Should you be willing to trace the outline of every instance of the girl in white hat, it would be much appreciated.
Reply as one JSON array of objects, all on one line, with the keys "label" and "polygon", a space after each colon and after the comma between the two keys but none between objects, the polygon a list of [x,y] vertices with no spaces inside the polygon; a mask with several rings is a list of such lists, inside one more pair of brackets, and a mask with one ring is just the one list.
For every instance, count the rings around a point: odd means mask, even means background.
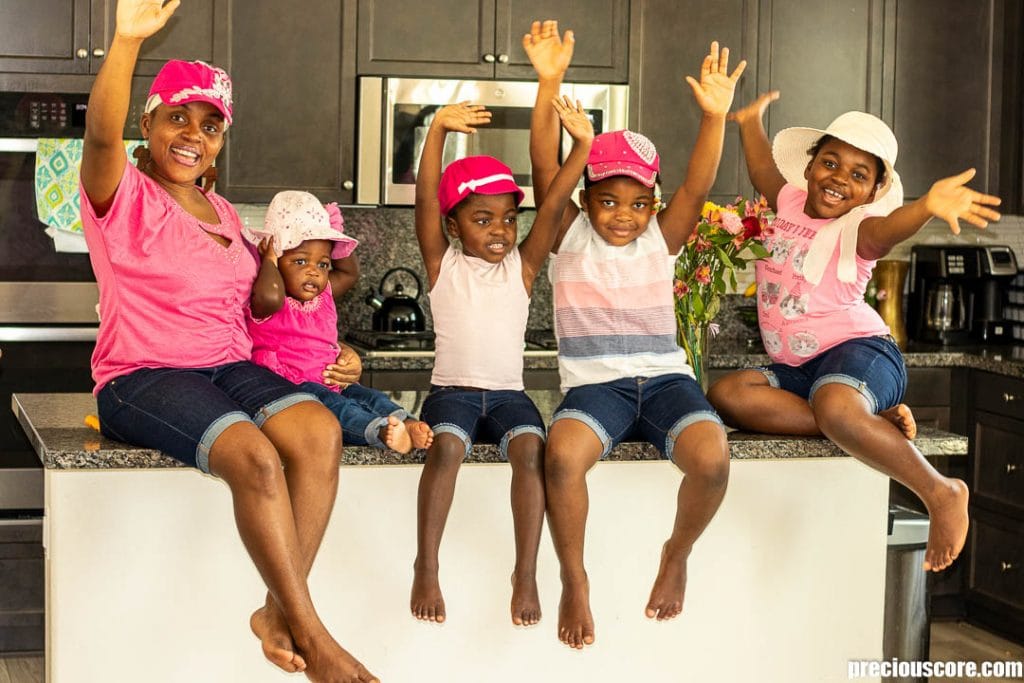
[{"label": "girl in white hat", "polygon": [[937,181],[924,196],[904,206],[900,178],[894,167],[898,147],[893,133],[882,120],[862,112],[846,112],[824,129],[790,128],[779,132],[771,146],[762,124],[763,112],[780,94],[770,91],[730,117],[738,123],[751,182],[777,213],[767,244],[773,255],[756,263],[760,333],[772,362],[768,367],[734,372],[710,387],[709,398],[726,422],[747,431],[826,436],[848,453],[907,486],[923,500],[932,518],[924,568],[938,572],[951,564],[964,546],[968,525],[968,490],[963,481],[942,476],[927,462],[911,441],[917,428],[909,408],[900,403],[907,384],[903,356],[879,315],[863,299],[876,261],[936,216],[948,222],[954,234],[959,234],[959,218],[981,228],[1001,216],[993,209],[1001,200],[966,188],[974,169]]}]

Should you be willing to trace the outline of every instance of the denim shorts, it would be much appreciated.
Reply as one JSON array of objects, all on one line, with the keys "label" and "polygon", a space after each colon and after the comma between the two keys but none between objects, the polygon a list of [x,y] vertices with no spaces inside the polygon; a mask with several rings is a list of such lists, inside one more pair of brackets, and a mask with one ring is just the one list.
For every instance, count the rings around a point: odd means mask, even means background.
[{"label": "denim shorts", "polygon": [[388,398],[384,392],[365,387],[357,383],[351,384],[339,392],[335,392],[329,387],[317,382],[306,382],[299,385],[299,389],[313,394],[336,416],[342,428],[344,445],[385,447],[379,436],[380,429],[386,426],[389,417],[393,416],[400,421],[406,420],[409,416],[408,412]]},{"label": "denim shorts", "polygon": [[545,440],[544,422],[536,406],[524,391],[510,390],[476,390],[459,387],[432,386],[422,408],[420,419],[428,423],[434,432],[435,438],[440,434],[450,433],[464,441],[467,455],[473,443],[487,443],[498,444],[502,456],[507,459],[508,444],[514,438],[523,434],[535,434]]},{"label": "denim shorts", "polygon": [[245,360],[215,367],[195,369],[161,368],[144,368],[116,378],[104,385],[96,397],[102,433],[107,437],[123,442],[160,450],[187,465],[209,473],[209,452],[216,439],[230,426],[239,422],[250,422],[259,427],[270,417],[297,403],[318,400],[312,394],[301,392],[297,386],[269,370]]},{"label": "denim shorts", "polygon": [[601,457],[605,457],[616,445],[629,440],[644,440],[656,447],[666,459],[671,458],[675,440],[685,428],[697,422],[708,421],[721,425],[721,420],[694,379],[684,374],[670,374],[652,378],[640,377],[626,378],[603,383],[578,386],[570,389],[553,416],[552,423],[562,419],[574,419],[584,423],[598,436],[604,448]]},{"label": "denim shorts", "polygon": [[898,347],[889,336],[872,336],[848,340],[797,366],[774,363],[761,369],[772,386],[786,390],[812,402],[815,393],[823,384],[834,383],[846,384],[858,390],[868,401],[874,414],[892,407],[901,401],[907,385],[907,375],[903,357]]}]

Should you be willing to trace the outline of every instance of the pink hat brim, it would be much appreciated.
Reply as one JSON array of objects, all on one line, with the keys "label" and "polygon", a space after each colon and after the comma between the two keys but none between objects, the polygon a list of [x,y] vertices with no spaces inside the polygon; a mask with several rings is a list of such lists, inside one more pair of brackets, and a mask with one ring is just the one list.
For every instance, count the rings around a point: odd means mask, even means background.
[{"label": "pink hat brim", "polygon": [[645,166],[622,161],[612,161],[589,164],[587,168],[587,176],[591,181],[596,182],[613,176],[629,176],[649,188],[654,188],[657,178],[657,171]]}]

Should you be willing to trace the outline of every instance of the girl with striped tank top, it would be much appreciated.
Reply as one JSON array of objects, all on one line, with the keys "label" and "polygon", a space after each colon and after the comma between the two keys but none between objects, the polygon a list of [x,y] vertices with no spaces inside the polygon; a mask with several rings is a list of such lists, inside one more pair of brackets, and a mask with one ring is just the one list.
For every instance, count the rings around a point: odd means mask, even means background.
[{"label": "girl with striped tank top", "polygon": [[[578,207],[570,203],[564,212],[549,271],[553,285],[561,380],[565,398],[553,416],[545,458],[546,489],[550,530],[561,565],[562,590],[558,629],[559,640],[578,650],[595,641],[583,552],[588,503],[586,472],[620,442],[637,438],[650,442],[683,471],[674,528],[661,553],[661,564],[646,607],[646,616],[664,621],[681,613],[686,583],[687,559],[692,546],[716,512],[725,494],[729,467],[728,447],[722,423],[704,396],[677,342],[672,288],[674,260],[691,233],[717,173],[724,137],[725,120],[744,61],[729,75],[727,51],[714,42],[702,65],[700,80],[686,78],[704,115],[685,179],[666,209],[653,215],[659,159],[653,143],[632,131],[607,132],[594,138]],[[533,119],[531,146],[535,191],[542,200],[557,171],[558,128],[551,114]],[[561,44],[555,22],[534,26],[535,46],[527,51],[541,77],[541,91],[556,92],[566,69],[557,59]]]},{"label": "girl with striped tank top", "polygon": [[[524,391],[522,354],[532,285],[550,250],[562,213],[581,175],[595,133],[581,105],[550,96],[541,101],[573,138],[573,148],[538,212],[529,235],[517,246],[517,207],[524,196],[508,167],[493,157],[475,156],[454,161],[440,174],[445,137],[451,132],[472,133],[491,119],[485,108],[464,103],[439,109],[430,125],[419,167],[416,186],[416,232],[427,273],[436,340],[435,366],[420,417],[432,427],[435,438],[427,453],[418,491],[417,547],[410,607],[415,618],[441,623],[447,618],[438,576],[440,542],[453,497],[459,467],[474,442],[496,443],[512,468],[511,496],[516,552],[511,605],[511,620],[518,625],[537,624],[541,613],[535,576],[537,554],[545,509],[543,473],[544,423],[536,407]],[[449,244],[446,234],[459,243]]]}]

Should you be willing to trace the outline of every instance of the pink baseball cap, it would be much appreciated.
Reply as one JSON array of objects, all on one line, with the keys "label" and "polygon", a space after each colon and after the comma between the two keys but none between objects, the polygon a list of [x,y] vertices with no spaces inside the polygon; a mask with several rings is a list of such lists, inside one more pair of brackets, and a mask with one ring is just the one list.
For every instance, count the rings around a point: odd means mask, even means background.
[{"label": "pink baseball cap", "polygon": [[232,81],[224,70],[199,61],[170,60],[160,69],[151,86],[144,112],[149,113],[160,104],[175,105],[182,105],[189,102],[200,101],[212,104],[223,114],[226,124],[232,124]]},{"label": "pink baseball cap", "polygon": [[620,130],[600,134],[594,138],[588,159],[586,169],[588,179],[595,182],[613,176],[630,176],[648,187],[653,188],[660,168],[660,159],[655,146],[648,138],[638,133],[626,130]]},{"label": "pink baseball cap", "polygon": [[448,165],[441,178],[438,190],[438,198],[442,214],[447,216],[458,203],[473,193],[491,195],[510,193],[514,194],[516,207],[520,204],[524,197],[524,192],[516,183],[510,168],[492,156],[472,156],[457,160]]}]

